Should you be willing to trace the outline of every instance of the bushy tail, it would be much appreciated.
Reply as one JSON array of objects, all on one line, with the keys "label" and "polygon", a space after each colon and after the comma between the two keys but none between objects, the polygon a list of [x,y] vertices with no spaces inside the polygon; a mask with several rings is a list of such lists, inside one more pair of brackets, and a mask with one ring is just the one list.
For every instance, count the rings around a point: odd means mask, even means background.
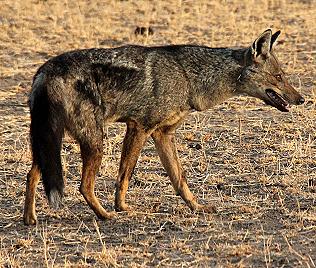
[{"label": "bushy tail", "polygon": [[40,73],[35,77],[32,88],[32,92],[30,96],[29,102],[31,117],[30,135],[33,158],[33,163],[38,165],[41,172],[43,182],[45,191],[50,204],[53,208],[58,208],[62,201],[64,187],[64,183],[62,171],[61,156],[60,154],[63,134],[64,130],[63,120],[56,115],[53,114],[54,110],[47,94],[47,90],[44,73]]}]

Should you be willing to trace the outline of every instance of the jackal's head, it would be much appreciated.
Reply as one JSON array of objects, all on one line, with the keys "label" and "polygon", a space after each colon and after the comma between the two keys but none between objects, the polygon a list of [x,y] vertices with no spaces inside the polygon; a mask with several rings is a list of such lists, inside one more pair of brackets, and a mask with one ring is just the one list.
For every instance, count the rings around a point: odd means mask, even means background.
[{"label": "jackal's head", "polygon": [[304,103],[304,99],[289,83],[274,53],[274,44],[280,33],[280,30],[273,34],[269,28],[259,36],[253,43],[249,49],[247,49],[244,55],[244,66],[240,74],[237,79],[239,84],[239,92],[261,99],[266,103],[276,108],[281,111],[285,112],[289,111],[290,104],[299,105]]}]

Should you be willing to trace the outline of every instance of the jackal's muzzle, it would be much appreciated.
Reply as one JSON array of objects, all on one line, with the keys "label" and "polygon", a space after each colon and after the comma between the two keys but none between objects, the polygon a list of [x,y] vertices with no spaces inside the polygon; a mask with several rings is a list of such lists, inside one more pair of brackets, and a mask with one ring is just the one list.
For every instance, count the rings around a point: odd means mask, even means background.
[{"label": "jackal's muzzle", "polygon": [[265,103],[274,107],[283,112],[288,112],[290,107],[290,103],[297,104],[295,105],[300,105],[304,103],[306,101],[305,100],[301,95],[297,93],[297,95],[295,98],[295,100],[293,100],[289,98],[285,95],[282,96],[272,89],[268,88],[265,92],[268,98],[266,100],[265,98]]}]

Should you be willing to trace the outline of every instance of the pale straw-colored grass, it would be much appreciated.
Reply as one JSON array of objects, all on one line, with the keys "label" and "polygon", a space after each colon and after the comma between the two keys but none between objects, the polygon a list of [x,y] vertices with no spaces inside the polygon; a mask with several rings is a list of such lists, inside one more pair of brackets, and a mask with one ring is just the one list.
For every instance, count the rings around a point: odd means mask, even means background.
[{"label": "pale straw-colored grass", "polygon": [[[82,1],[32,0],[17,1],[3,0],[0,5],[0,196],[0,267],[9,267],[196,267],[315,267],[316,257],[316,188],[315,104],[316,6],[314,1],[261,0],[257,1],[142,1]],[[179,151],[191,189],[201,201],[217,204],[218,212],[214,214],[193,214],[175,194],[155,152],[152,141],[148,141],[131,180],[127,200],[136,209],[130,213],[119,213],[118,218],[110,221],[97,221],[79,192],[81,162],[79,149],[72,139],[66,136],[62,156],[67,183],[64,207],[56,212],[49,208],[40,185],[37,197],[37,208],[39,223],[36,227],[24,227],[22,220],[26,175],[31,163],[28,138],[29,116],[26,102],[33,75],[38,67],[50,57],[68,50],[92,47],[109,47],[129,43],[152,45],[190,43],[214,46],[247,46],[261,32],[269,27],[282,30],[277,53],[292,82],[306,97],[306,105],[293,108],[290,113],[285,114],[264,105],[261,101],[242,97],[234,99],[208,112],[193,113],[179,129],[177,136]],[[113,210],[115,177],[117,173],[124,125],[109,125],[104,148],[104,155],[96,189],[97,194],[107,210]],[[153,27],[155,34],[142,37],[133,35],[137,26]]]}]

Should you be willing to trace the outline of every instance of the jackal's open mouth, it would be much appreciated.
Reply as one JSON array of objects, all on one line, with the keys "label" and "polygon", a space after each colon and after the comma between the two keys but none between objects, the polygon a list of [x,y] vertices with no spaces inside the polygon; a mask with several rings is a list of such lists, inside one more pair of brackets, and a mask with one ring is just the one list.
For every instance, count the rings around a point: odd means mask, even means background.
[{"label": "jackal's open mouth", "polygon": [[271,89],[266,89],[266,93],[269,99],[270,100],[265,100],[266,103],[274,107],[283,112],[288,112],[289,110],[289,103],[281,96],[278,93]]}]

